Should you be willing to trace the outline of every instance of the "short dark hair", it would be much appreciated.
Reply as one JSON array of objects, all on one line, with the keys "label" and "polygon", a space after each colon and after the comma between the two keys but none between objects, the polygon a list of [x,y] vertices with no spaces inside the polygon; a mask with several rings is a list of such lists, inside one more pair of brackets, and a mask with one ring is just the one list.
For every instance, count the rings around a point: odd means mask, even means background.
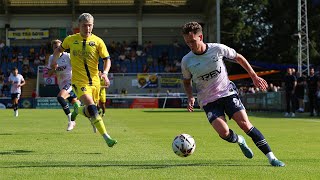
[{"label": "short dark hair", "polygon": [[197,22],[189,22],[185,24],[182,28],[182,33],[183,35],[188,34],[191,32],[194,34],[196,34],[200,32],[202,32],[202,26]]},{"label": "short dark hair", "polygon": [[18,68],[17,67],[13,67],[12,70],[13,71],[18,70]]}]

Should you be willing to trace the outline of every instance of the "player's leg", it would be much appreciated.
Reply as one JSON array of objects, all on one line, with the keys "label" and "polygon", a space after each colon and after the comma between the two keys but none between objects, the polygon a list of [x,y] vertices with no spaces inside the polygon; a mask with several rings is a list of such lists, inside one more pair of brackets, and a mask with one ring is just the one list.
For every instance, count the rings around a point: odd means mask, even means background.
[{"label": "player's leg", "polygon": [[57,95],[57,99],[62,108],[68,119],[68,124],[67,131],[68,131],[72,130],[75,125],[74,122],[71,121],[71,114],[68,103],[67,104],[66,99],[70,96],[68,91],[66,90],[68,89],[62,88],[64,89],[60,90],[59,94]]},{"label": "player's leg", "polygon": [[223,99],[221,99],[214,102],[210,103],[203,107],[206,113],[207,117],[209,121],[212,126],[222,139],[226,140],[227,142],[234,143],[238,143],[245,156],[248,158],[252,158],[253,154],[251,150],[246,144],[243,137],[241,135],[237,135],[233,130],[229,129],[228,125],[227,125],[224,113]]},{"label": "player's leg", "polygon": [[100,109],[101,107],[102,112],[101,113],[103,118],[105,116],[105,112],[106,106],[105,108],[106,100],[106,91],[107,90],[104,89],[100,90],[99,103],[99,105]]},{"label": "player's leg", "polygon": [[85,112],[87,111],[91,121],[105,140],[109,147],[111,147],[117,143],[117,141],[111,138],[109,134],[107,132],[105,126],[101,117],[98,113],[96,102],[95,103],[94,99],[98,99],[99,95],[99,91],[96,89],[100,89],[100,87],[88,86],[84,88],[86,89],[81,93],[84,94],[80,96],[80,100],[86,105],[85,108]]},{"label": "player's leg", "polygon": [[270,164],[274,166],[285,166],[285,164],[277,159],[276,157],[271,150],[271,149],[268,143],[262,133],[255,127],[251,124],[248,118],[247,114],[245,110],[241,110],[233,114],[232,118],[236,121],[238,125],[247,135],[251,137],[256,146],[265,154],[268,159]]},{"label": "player's leg", "polygon": [[19,95],[21,94],[15,93],[13,94],[11,94],[12,104],[13,104],[14,116],[17,117],[18,115],[18,105]]},{"label": "player's leg", "polygon": [[81,103],[78,99],[75,93],[71,90],[70,89],[69,96],[68,98],[67,98],[69,102],[73,105],[74,109],[74,110],[71,114],[71,121],[75,121],[78,114],[78,110],[81,104]]}]

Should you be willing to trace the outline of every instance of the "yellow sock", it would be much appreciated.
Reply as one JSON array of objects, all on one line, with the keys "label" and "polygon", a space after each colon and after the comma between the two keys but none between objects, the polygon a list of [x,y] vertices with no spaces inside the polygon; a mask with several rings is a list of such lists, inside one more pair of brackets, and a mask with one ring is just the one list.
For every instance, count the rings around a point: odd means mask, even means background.
[{"label": "yellow sock", "polygon": [[107,132],[103,121],[101,117],[99,116],[95,117],[97,118],[92,118],[92,120],[91,120],[94,125],[97,129],[101,135],[107,134]]}]

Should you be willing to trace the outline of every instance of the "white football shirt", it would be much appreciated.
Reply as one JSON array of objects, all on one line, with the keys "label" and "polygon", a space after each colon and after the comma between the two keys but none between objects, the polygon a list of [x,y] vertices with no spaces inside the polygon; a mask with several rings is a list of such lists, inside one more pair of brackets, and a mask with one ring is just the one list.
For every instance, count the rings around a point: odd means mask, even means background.
[{"label": "white football shirt", "polygon": [[9,82],[14,82],[11,85],[11,91],[10,89],[11,94],[12,94],[16,93],[21,94],[21,87],[18,87],[18,85],[19,85],[25,81],[22,75],[20,74],[18,74],[15,76],[11,73],[8,79]]},{"label": "white football shirt", "polygon": [[[56,70],[56,73],[58,80],[59,89],[62,90],[63,87],[67,85],[71,84],[72,70],[70,59],[70,54],[65,52],[63,52],[57,61],[58,67]],[[48,62],[47,68],[50,69],[51,69],[51,65],[53,60],[53,55],[50,55]]]},{"label": "white football shirt", "polygon": [[185,79],[191,79],[196,84],[197,92],[197,98],[200,106],[202,107],[211,102],[213,102],[220,98],[227,96],[238,93],[234,90],[234,86],[229,79],[226,67],[223,61],[223,57],[231,59],[235,59],[237,54],[235,50],[225,45],[216,43],[208,43],[206,49],[204,53],[199,55],[195,54],[191,51],[183,57],[181,64],[182,74]]}]

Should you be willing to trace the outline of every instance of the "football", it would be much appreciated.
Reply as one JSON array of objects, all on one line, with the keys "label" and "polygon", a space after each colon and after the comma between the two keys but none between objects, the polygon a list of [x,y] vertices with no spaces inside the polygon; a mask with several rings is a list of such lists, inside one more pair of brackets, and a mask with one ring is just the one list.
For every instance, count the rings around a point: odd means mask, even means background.
[{"label": "football", "polygon": [[189,156],[194,153],[196,145],[194,140],[193,137],[188,134],[181,134],[177,136],[173,139],[172,148],[175,154],[181,157],[185,157]]}]

